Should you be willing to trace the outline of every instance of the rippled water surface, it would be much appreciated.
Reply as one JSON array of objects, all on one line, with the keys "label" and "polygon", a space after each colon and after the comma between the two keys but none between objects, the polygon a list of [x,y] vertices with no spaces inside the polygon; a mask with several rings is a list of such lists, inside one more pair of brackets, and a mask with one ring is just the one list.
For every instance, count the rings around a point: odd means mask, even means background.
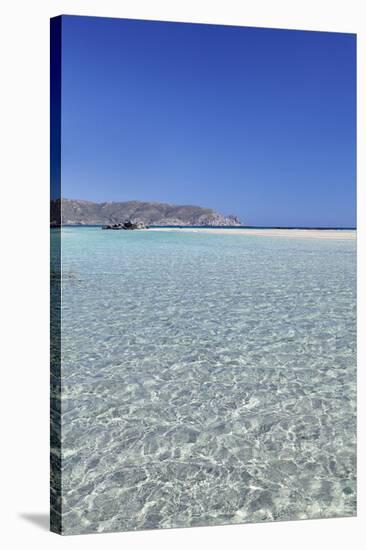
[{"label": "rippled water surface", "polygon": [[103,231],[99,228],[63,228],[62,233],[62,450],[63,528],[64,534],[344,516],[356,514],[355,418],[356,366],[355,241],[180,233]]}]

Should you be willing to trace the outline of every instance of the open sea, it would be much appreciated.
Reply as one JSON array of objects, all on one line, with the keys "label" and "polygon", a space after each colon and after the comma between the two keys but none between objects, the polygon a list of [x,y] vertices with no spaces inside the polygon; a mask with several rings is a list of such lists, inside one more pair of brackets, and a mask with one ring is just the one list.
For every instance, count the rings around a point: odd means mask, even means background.
[{"label": "open sea", "polygon": [[257,236],[145,231],[103,231],[98,227],[63,227],[62,236],[61,368],[62,372],[61,411],[63,534],[347,516],[356,515],[356,241]]}]

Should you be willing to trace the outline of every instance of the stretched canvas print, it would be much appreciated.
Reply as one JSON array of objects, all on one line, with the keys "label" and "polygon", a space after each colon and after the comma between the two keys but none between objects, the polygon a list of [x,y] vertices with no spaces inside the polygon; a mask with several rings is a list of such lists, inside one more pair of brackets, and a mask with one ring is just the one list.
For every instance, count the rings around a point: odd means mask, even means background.
[{"label": "stretched canvas print", "polygon": [[283,30],[71,16],[51,19],[51,530],[64,535],[117,531],[352,516],[356,514],[356,203],[355,193],[356,37],[352,34]]}]

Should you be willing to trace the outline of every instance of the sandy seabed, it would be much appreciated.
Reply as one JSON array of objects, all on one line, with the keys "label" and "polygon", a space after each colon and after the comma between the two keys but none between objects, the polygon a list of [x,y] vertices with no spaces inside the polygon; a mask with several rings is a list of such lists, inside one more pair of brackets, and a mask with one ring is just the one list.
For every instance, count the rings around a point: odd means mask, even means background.
[{"label": "sandy seabed", "polygon": [[[62,278],[52,277],[52,287],[57,296],[62,290],[61,317],[56,312],[56,323],[61,321],[62,337],[61,354],[54,353],[52,408],[52,528],[58,529],[60,473],[62,484],[62,533],[66,535],[102,532],[354,516],[357,508],[356,454],[356,240],[343,238],[349,231],[192,228],[131,231],[103,231],[98,227],[62,228]],[[273,238],[269,235],[318,235],[322,238]],[[58,375],[60,357],[62,368],[61,393]],[[59,269],[57,254],[54,272]],[[332,234],[339,239],[323,238]]]}]

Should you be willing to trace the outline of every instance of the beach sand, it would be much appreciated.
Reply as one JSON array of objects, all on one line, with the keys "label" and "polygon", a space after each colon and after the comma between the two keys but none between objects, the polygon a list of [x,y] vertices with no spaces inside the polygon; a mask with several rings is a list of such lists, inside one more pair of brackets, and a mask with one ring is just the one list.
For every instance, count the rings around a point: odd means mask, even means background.
[{"label": "beach sand", "polygon": [[332,230],[302,229],[261,229],[239,228],[205,228],[187,227],[183,228],[177,227],[165,227],[163,228],[150,228],[149,231],[179,232],[182,233],[196,233],[238,235],[260,236],[273,237],[306,238],[325,239],[350,240],[356,239],[356,230]]}]

